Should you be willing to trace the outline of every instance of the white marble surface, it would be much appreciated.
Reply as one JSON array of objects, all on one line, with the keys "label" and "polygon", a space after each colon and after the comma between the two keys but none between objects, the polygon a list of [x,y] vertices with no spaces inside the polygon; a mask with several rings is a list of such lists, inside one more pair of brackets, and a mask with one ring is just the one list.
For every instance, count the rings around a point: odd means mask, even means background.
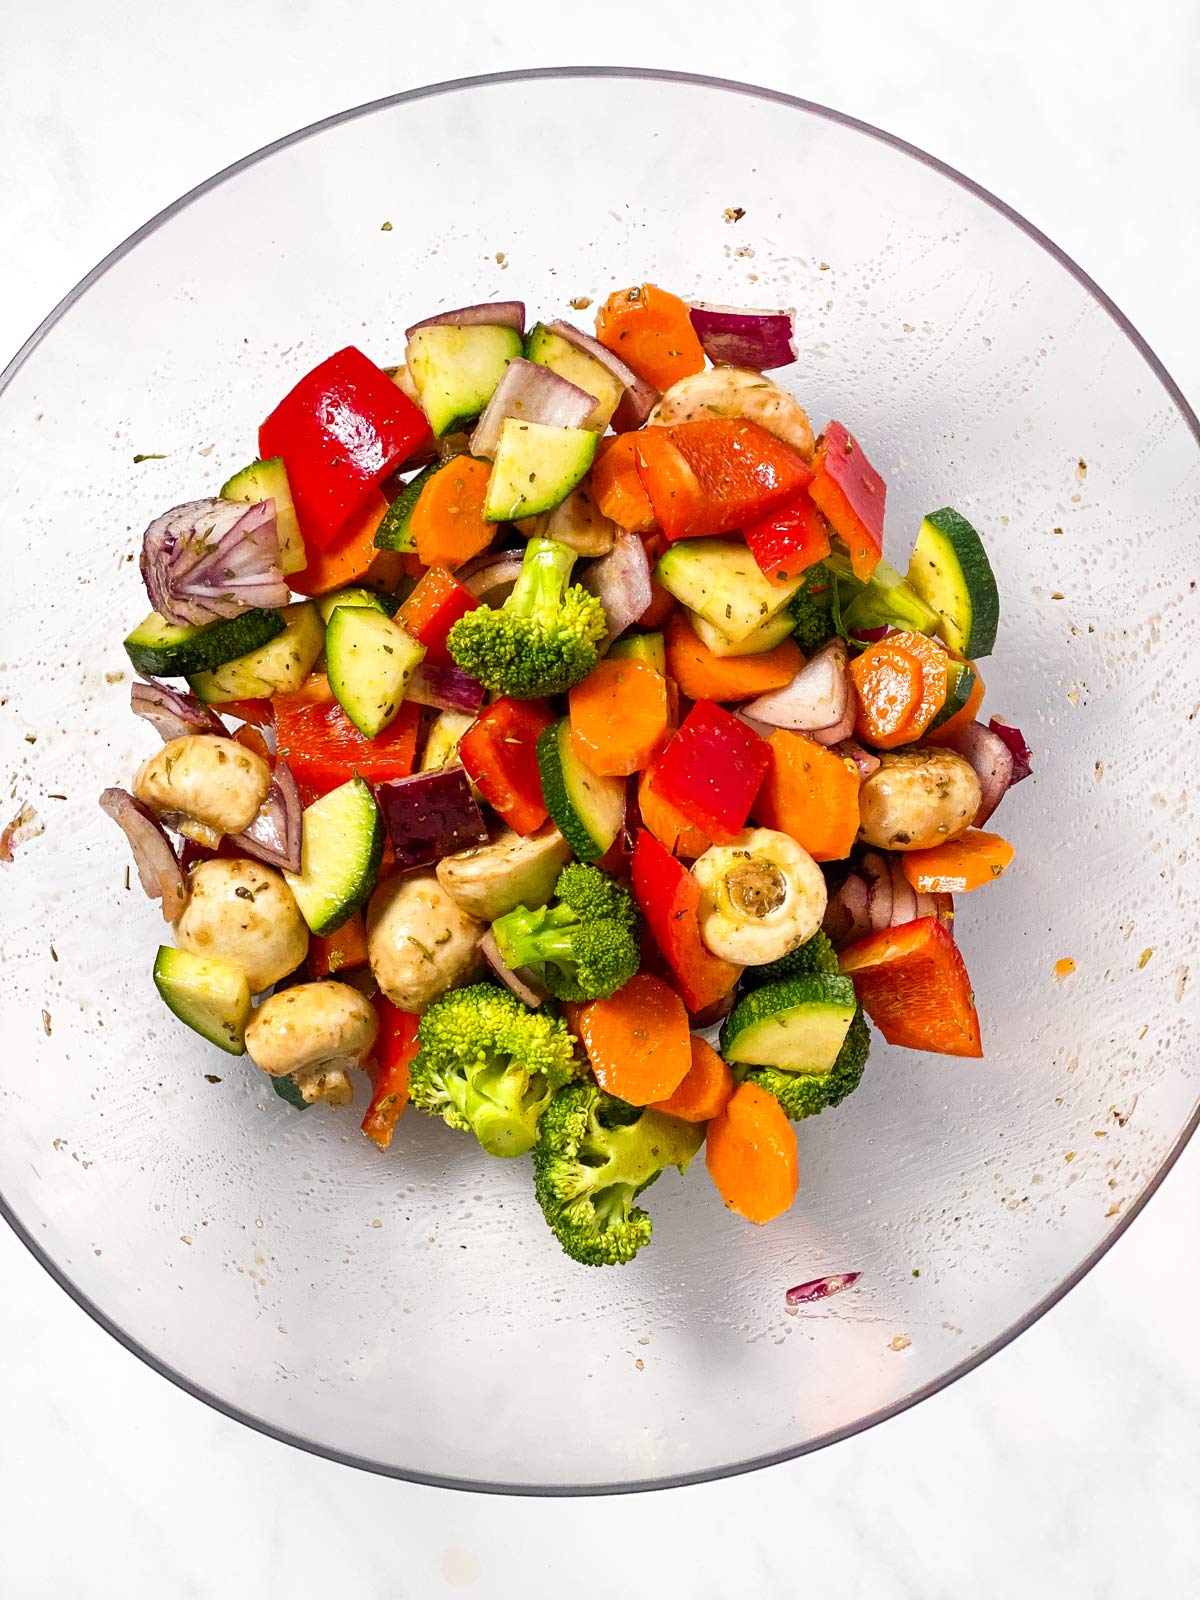
[{"label": "white marble surface", "polygon": [[[827,1597],[1136,1597],[1194,1592],[1200,1582],[1200,1526],[1193,1493],[1200,1464],[1200,1398],[1195,1359],[1200,1149],[1190,1149],[1141,1220],[1068,1300],[1007,1351],[955,1387],[880,1429],[806,1460],[732,1482],[612,1502],[526,1502],[437,1492],[360,1475],[262,1439],[187,1399],[124,1352],[67,1300],[6,1230],[0,1240],[0,1596],[12,1600],[69,1595],[160,1600],[353,1593],[369,1600],[563,1593],[581,1600],[670,1589],[708,1600],[757,1600],[812,1591]],[[522,64],[625,61],[716,72],[793,91],[884,125],[964,169],[1036,221],[1082,263],[1130,314],[1194,401],[1200,394],[1194,264],[1199,256],[1200,14],[1184,0],[1143,0],[1134,13],[1110,0],[971,6],[867,0],[834,10],[813,0],[610,4],[594,8],[460,1],[445,18],[401,0],[360,0],[349,23],[315,0],[213,0],[201,10],[128,0],[117,9],[73,0],[0,1],[0,345],[5,358],[83,271],[150,214],[217,168],[301,123],[415,83]]]}]

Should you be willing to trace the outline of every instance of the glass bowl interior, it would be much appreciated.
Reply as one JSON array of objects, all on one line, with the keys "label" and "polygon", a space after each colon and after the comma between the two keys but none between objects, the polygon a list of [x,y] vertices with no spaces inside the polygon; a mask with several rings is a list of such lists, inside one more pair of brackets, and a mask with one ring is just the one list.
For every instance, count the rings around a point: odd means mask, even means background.
[{"label": "glass bowl interior", "polygon": [[[0,683],[0,732],[11,811],[28,802],[43,827],[3,870],[4,1039],[0,1084],[0,1192],[12,1221],[75,1297],[141,1354],[222,1409],[301,1445],[398,1475],[505,1489],[623,1488],[711,1475],[788,1456],[875,1421],[957,1376],[1037,1315],[1104,1249],[1169,1166],[1197,1116],[1192,964],[1195,903],[1196,536],[1200,473],[1195,420],[1147,351],[1079,273],[996,203],[917,153],[810,105],[708,81],[588,71],[478,80],[390,100],[292,138],[197,191],[105,264],[28,347],[0,398],[0,514],[10,589]],[[161,1008],[148,975],[162,920],[127,880],[123,842],[95,805],[101,787],[126,781],[156,736],[130,716],[122,635],[145,608],[135,557],[143,527],[167,505],[212,492],[254,452],[256,423],[306,368],[351,341],[385,364],[401,357],[404,325],[436,308],[519,295],[541,316],[578,317],[613,286],[648,279],[714,302],[797,306],[799,361],[782,375],[815,419],[846,419],[887,477],[889,555],[902,562],[924,511],[951,502],[985,532],[1004,603],[999,647],[985,667],[990,709],[1025,728],[1037,769],[997,818],[1019,853],[1004,882],[959,904],[958,930],[984,1019],[986,1058],[977,1064],[876,1047],[862,1088],[839,1109],[798,1127],[802,1193],[789,1215],[761,1231],[726,1213],[701,1164],[653,1189],[654,1244],[628,1268],[599,1272],[570,1264],[538,1219],[526,1162],[504,1163],[414,1113],[384,1155],[360,1136],[354,1113],[292,1113],[245,1062],[218,1056]],[[788,1316],[787,1286],[848,1269],[863,1273],[853,1291]]]}]

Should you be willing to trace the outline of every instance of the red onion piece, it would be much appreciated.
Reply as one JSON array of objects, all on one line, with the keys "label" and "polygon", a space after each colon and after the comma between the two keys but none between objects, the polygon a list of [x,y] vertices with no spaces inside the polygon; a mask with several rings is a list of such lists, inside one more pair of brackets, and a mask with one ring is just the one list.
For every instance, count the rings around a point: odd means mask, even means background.
[{"label": "red onion piece", "polygon": [[732,1011],[737,995],[736,983],[727,994],[698,1011],[689,1014],[689,1021],[692,1031],[698,1031],[714,1026],[722,1021]]},{"label": "red onion piece", "polygon": [[1012,775],[1009,781],[1009,788],[1032,775],[1032,754],[1021,730],[997,717],[992,717],[988,725],[989,730],[1001,738],[1009,749],[1013,759]]},{"label": "red onion piece", "polygon": [[302,833],[303,803],[296,780],[287,761],[281,761],[276,764],[266,798],[256,817],[246,830],[229,838],[231,844],[268,864],[298,874],[302,867]]},{"label": "red onion piece", "polygon": [[879,643],[891,631],[890,626],[886,624],[878,627],[866,628],[858,628],[853,631],[854,640],[869,644]]},{"label": "red onion piece", "polygon": [[471,454],[491,460],[496,454],[503,422],[514,419],[563,428],[582,428],[596,407],[596,398],[549,369],[517,357],[510,363],[475,427],[470,443]]},{"label": "red onion piece", "polygon": [[997,733],[976,721],[958,730],[944,740],[944,746],[961,755],[975,770],[981,786],[982,801],[972,825],[981,828],[993,813],[1010,785],[1014,768],[1014,758],[1007,742]]},{"label": "red onion piece", "polygon": [[950,893],[937,892],[930,897],[934,903],[932,914],[936,915],[952,935],[954,931],[954,920],[955,914],[953,897]]},{"label": "red onion piece", "polygon": [[271,498],[253,505],[210,498],[177,506],[150,524],[143,537],[141,571],[153,609],[173,625],[200,625],[215,620],[233,618],[246,609],[285,606],[291,595],[281,571],[274,502]]},{"label": "red onion piece", "polygon": [[[846,646],[837,638],[821,648],[786,686],[759,696],[740,707],[746,716],[773,726],[809,733],[840,728],[844,723],[849,702],[849,684]],[[833,744],[848,735],[847,729],[829,740]]]},{"label": "red onion piece", "polygon": [[402,871],[430,865],[447,855],[488,842],[488,831],[463,767],[450,766],[377,785],[374,792],[392,843],[397,867]]},{"label": "red onion piece", "polygon": [[746,715],[743,710],[734,710],[732,714],[738,720],[763,739],[769,739],[776,730],[774,726]]},{"label": "red onion piece", "polygon": [[917,895],[903,870],[899,855],[890,855],[886,857],[892,881],[892,905],[891,926],[896,927],[915,920],[919,914],[917,907]]},{"label": "red onion piece", "polygon": [[858,770],[860,778],[864,780],[872,775],[881,765],[879,757],[851,739],[845,739],[836,745],[837,752],[845,758],[853,760]]},{"label": "red onion piece", "polygon": [[618,528],[615,532],[613,547],[609,554],[589,564],[580,579],[582,586],[601,600],[608,622],[608,631],[598,647],[602,655],[617,637],[642,616],[653,601],[650,564],[643,542],[637,535]]},{"label": "red onion piece", "polygon": [[121,788],[108,788],[100,796],[100,806],[123,830],[130,845],[142,887],[149,898],[161,900],[164,918],[169,922],[176,921],[186,906],[187,892],[183,873],[171,842],[161,824],[151,811],[131,794]]},{"label": "red onion piece", "polygon": [[635,373],[616,355],[592,336],[585,333],[566,321],[558,320],[548,325],[548,331],[558,335],[575,348],[599,361],[625,388],[623,420],[625,431],[639,427],[644,423],[660,397],[658,390]]},{"label": "red onion piece", "polygon": [[816,742],[823,746],[830,747],[841,743],[852,735],[857,719],[859,702],[856,688],[848,670],[845,675],[846,705],[842,719],[831,728],[813,730],[809,736]]},{"label": "red onion piece", "polygon": [[479,951],[499,981],[524,1004],[532,1009],[539,1009],[548,993],[535,970],[529,967],[513,969],[504,962],[490,926],[479,943]]},{"label": "red onion piece", "polygon": [[803,1283],[786,1291],[785,1299],[788,1306],[796,1306],[822,1300],[852,1287],[861,1277],[861,1272],[854,1271],[846,1273],[826,1276]]},{"label": "red onion piece", "polygon": [[792,364],[798,359],[794,338],[795,308],[770,310],[729,307],[694,301],[690,308],[690,319],[706,355],[715,364],[764,371]]},{"label": "red onion piece", "polygon": [[485,693],[483,685],[463,669],[454,664],[444,665],[426,662],[415,669],[404,691],[404,698],[422,705],[474,715],[478,713],[483,704]]},{"label": "red onion piece", "polygon": [[489,553],[457,570],[456,576],[480,603],[498,607],[508,596],[520,575],[523,561],[523,550]]},{"label": "red onion piece", "polygon": [[872,931],[869,903],[870,894],[867,882],[859,874],[851,872],[837,891],[829,897],[822,929],[837,950],[864,937]]},{"label": "red onion piece", "polygon": [[228,731],[222,721],[209,707],[192,695],[174,690],[151,677],[144,682],[136,679],[132,684],[130,702],[134,714],[147,720],[166,742],[191,734],[226,736]]},{"label": "red onion piece", "polygon": [[868,886],[868,914],[872,932],[881,932],[892,925],[893,900],[892,878],[884,855],[870,850],[864,854],[858,870]]},{"label": "red onion piece", "polygon": [[523,301],[506,301],[479,304],[439,313],[422,320],[406,329],[405,338],[410,338],[418,329],[435,326],[465,327],[470,326],[508,326],[524,337],[526,308]]}]

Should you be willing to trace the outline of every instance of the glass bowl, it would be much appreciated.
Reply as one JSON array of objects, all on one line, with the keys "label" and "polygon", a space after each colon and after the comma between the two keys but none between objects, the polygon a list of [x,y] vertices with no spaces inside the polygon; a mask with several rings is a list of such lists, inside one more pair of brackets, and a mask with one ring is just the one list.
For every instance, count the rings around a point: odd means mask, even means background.
[{"label": "glass bowl", "polygon": [[[884,1419],[961,1375],[1030,1324],[1091,1266],[1152,1193],[1197,1121],[1193,913],[1198,897],[1194,778],[1200,454],[1195,417],[1147,347],[1092,282],[1034,229],[958,174],[877,131],[782,95],[667,74],[589,70],[500,75],[404,94],[302,131],[221,174],[152,221],[82,282],[7,369],[0,404],[0,504],[10,588],[0,696],[8,807],[37,813],[2,877],[5,1046],[0,1079],[0,1187],[8,1220],[89,1314],[163,1374],[232,1417],[331,1458],[422,1481],[507,1490],[621,1489],[699,1479],[784,1459]],[[999,647],[985,666],[990,708],[1026,730],[1037,772],[1006,801],[999,821],[1019,853],[1003,883],[960,903],[958,928],[983,1015],[986,1059],[975,1063],[876,1047],[862,1088],[839,1109],[798,1126],[802,1193],[789,1215],[760,1230],[727,1213],[701,1165],[653,1190],[654,1243],[626,1269],[588,1270],[565,1259],[535,1210],[527,1162],[501,1163],[419,1114],[406,1116],[387,1154],[361,1137],[354,1113],[291,1112],[250,1065],[217,1054],[170,1018],[149,981],[162,919],[127,879],[125,845],[95,801],[157,743],[130,714],[122,635],[146,607],[134,560],[143,527],[166,506],[213,491],[254,452],[256,423],[307,367],[349,341],[386,363],[401,356],[405,324],[437,308],[516,294],[549,319],[645,278],[714,302],[797,306],[800,360],[783,375],[819,422],[844,417],[888,477],[889,554],[903,561],[924,510],[952,502],[985,531],[1004,603]],[[788,1315],[788,1286],[856,1269],[854,1289]]]}]

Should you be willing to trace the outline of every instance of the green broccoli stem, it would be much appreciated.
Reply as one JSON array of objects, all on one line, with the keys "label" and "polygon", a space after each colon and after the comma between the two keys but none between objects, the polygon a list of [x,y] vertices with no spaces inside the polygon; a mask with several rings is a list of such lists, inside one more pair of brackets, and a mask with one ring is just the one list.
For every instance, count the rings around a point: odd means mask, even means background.
[{"label": "green broccoli stem", "polygon": [[533,618],[541,614],[555,615],[559,610],[577,558],[577,552],[556,540],[536,538],[529,541],[517,582],[503,609],[517,616]]},{"label": "green broccoli stem", "polygon": [[538,1113],[549,1092],[545,1079],[538,1073],[529,1078],[516,1064],[506,1066],[499,1064],[472,1073],[468,1078],[462,1108],[484,1150],[495,1156],[513,1157],[525,1154],[534,1145]]},{"label": "green broccoli stem", "polygon": [[569,972],[575,968],[575,930],[579,926],[578,919],[573,919],[566,925],[548,924],[539,929],[530,929],[514,938],[510,936],[501,947],[501,952],[509,965],[518,967],[542,962],[550,962]]},{"label": "green broccoli stem", "polygon": [[552,908],[544,907],[533,910],[520,906],[494,921],[492,928],[501,956],[509,967],[519,967],[550,958],[537,953],[525,953],[534,949],[534,944],[557,930],[572,928],[579,924],[580,918],[567,906],[560,903]]}]

